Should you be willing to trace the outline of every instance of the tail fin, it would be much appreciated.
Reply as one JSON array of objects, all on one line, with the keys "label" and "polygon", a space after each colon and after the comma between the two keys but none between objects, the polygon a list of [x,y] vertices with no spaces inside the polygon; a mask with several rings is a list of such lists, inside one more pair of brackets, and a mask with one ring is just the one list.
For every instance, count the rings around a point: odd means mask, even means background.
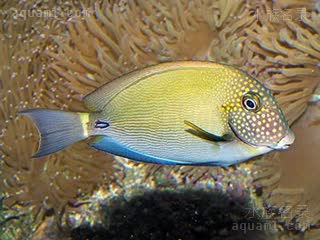
[{"label": "tail fin", "polygon": [[40,135],[40,139],[39,148],[37,152],[33,157],[39,157],[53,153],[63,149],[75,143],[88,137],[87,127],[86,124],[89,120],[89,113],[81,113],[67,112],[58,110],[40,109],[31,109],[19,112],[19,114],[27,116],[31,118],[37,127]]}]

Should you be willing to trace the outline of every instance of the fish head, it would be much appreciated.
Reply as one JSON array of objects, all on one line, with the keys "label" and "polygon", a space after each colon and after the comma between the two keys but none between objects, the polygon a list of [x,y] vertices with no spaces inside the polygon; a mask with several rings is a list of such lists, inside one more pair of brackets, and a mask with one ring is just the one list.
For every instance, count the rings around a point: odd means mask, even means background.
[{"label": "fish head", "polygon": [[270,90],[266,88],[256,80],[253,78],[251,84],[244,84],[233,89],[235,92],[226,105],[228,112],[228,123],[233,132],[241,141],[253,146],[261,147],[262,146],[274,149],[287,149],[294,141],[295,137],[289,126],[281,109],[275,98],[272,94]]}]

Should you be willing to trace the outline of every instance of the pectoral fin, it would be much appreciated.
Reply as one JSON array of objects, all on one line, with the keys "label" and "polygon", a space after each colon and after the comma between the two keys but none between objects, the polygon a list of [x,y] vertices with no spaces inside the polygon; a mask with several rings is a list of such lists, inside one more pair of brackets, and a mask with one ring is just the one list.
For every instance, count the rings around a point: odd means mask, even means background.
[{"label": "pectoral fin", "polygon": [[183,122],[191,129],[185,130],[188,132],[204,139],[217,142],[224,141],[230,141],[233,139],[232,135],[227,133],[222,136],[218,136],[209,132],[208,132],[205,130],[186,120]]}]

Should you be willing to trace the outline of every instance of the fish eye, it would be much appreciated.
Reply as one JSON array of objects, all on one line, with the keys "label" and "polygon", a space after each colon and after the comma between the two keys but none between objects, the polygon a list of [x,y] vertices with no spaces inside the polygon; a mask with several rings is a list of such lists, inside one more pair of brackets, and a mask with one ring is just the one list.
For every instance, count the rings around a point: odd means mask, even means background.
[{"label": "fish eye", "polygon": [[248,92],[242,96],[242,106],[247,110],[253,112],[257,112],[260,108],[260,104],[259,97],[256,93]]}]

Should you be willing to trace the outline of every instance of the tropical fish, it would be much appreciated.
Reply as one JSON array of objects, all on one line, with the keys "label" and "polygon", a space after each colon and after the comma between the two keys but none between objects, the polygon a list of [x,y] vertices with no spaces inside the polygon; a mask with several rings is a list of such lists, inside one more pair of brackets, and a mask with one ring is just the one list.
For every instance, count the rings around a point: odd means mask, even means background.
[{"label": "tropical fish", "polygon": [[20,112],[34,120],[40,134],[39,150],[33,157],[39,157],[59,151],[78,141],[94,136],[90,144],[94,148],[116,155],[138,161],[165,164],[207,165],[228,166],[277,149],[286,149],[294,142],[294,136],[278,104],[270,91],[264,87],[261,83],[246,73],[232,66],[209,62],[189,61],[163,63],[138,70],[122,76],[100,87],[83,99],[83,103],[88,108],[88,113],[43,109],[31,109]]}]

